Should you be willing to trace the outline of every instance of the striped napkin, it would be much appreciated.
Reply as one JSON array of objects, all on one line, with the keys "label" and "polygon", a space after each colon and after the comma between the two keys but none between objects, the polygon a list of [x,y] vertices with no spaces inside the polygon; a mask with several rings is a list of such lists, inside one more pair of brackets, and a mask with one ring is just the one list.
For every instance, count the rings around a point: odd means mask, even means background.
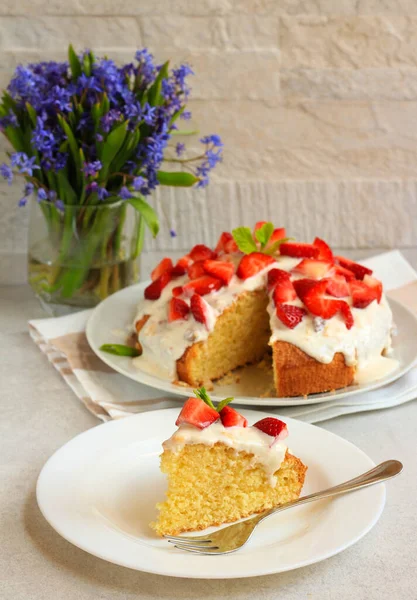
[{"label": "striped napkin", "polygon": [[[92,311],[87,310],[63,317],[33,320],[29,322],[30,335],[35,342],[89,411],[104,421],[119,418],[134,413],[177,406],[180,398],[167,394],[133,381],[114,371],[100,360],[89,347],[85,333],[86,323]],[[417,398],[417,367],[397,381],[374,391],[324,403],[306,406],[273,408],[273,412],[312,423],[323,421],[345,414],[385,408],[398,405]],[[377,278],[381,279],[389,296],[401,302],[417,314],[417,274],[399,251],[395,250],[374,257],[362,262],[372,268]]]}]

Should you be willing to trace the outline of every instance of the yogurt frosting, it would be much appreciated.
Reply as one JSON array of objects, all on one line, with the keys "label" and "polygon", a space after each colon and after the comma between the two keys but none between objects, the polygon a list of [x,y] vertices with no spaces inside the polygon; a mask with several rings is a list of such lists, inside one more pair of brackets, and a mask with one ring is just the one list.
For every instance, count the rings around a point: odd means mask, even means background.
[{"label": "yogurt frosting", "polygon": [[[353,308],[351,298],[345,298],[351,307],[355,325],[350,330],[346,328],[343,318],[339,314],[328,320],[319,320],[308,313],[294,329],[288,328],[277,318],[272,298],[268,306],[272,334],[270,340],[270,344],[278,340],[286,341],[298,347],[310,356],[323,363],[330,363],[337,352],[343,353],[347,365],[356,367],[356,377],[361,383],[380,378],[396,367],[397,362],[380,356],[390,352],[391,344],[392,312],[384,294],[380,303],[375,300],[364,309]],[[169,323],[167,319],[167,306],[172,294],[173,287],[181,286],[188,280],[187,276],[177,278],[166,286],[158,300],[143,300],[139,306],[135,322],[145,315],[149,315],[149,319],[139,334],[139,340],[144,350],[142,355],[134,360],[136,366],[143,370],[171,380],[176,380],[176,362],[192,344],[207,339],[214,327],[217,319],[227,307],[234,303],[242,292],[257,290],[266,286],[268,271],[276,267],[289,272],[300,262],[300,258],[278,257],[276,262],[250,278],[243,280],[234,275],[228,285],[203,297],[209,306],[208,326],[195,321],[192,317],[188,320],[179,320]],[[299,298],[288,303],[299,306],[304,306]],[[238,253],[231,258],[238,263],[242,255]],[[292,273],[292,279],[300,279],[302,275]]]},{"label": "yogurt frosting", "polygon": [[164,450],[169,450],[176,453],[180,451],[188,444],[204,444],[212,447],[217,443],[222,443],[238,452],[242,451],[253,454],[253,465],[261,464],[269,479],[271,486],[275,487],[277,481],[274,474],[280,467],[285,457],[287,447],[282,440],[277,440],[254,427],[224,427],[222,423],[218,421],[202,430],[191,425],[181,425],[171,437],[163,443]]}]

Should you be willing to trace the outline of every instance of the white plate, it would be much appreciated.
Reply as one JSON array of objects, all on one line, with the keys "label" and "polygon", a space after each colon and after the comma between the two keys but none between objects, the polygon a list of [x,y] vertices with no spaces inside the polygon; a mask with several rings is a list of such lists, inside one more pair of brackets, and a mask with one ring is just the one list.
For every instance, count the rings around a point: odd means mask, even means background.
[{"label": "white plate", "polygon": [[[323,560],[345,549],[360,539],[374,526],[382,512],[385,501],[385,485],[379,485],[335,499],[315,502],[271,517],[259,526],[255,534],[244,548],[227,556],[196,556],[176,549],[149,529],[149,524],[156,516],[155,503],[163,499],[166,478],[159,472],[159,457],[162,441],[173,433],[179,409],[167,409],[137,415],[98,426],[79,435],[60,449],[48,460],[38,479],[37,498],[40,509],[47,520],[60,535],[85,551],[119,565],[158,574],[190,578],[236,578],[270,574],[294,569]],[[374,462],[354,445],[335,435],[312,425],[287,418],[291,451],[309,466],[303,495],[338,484],[372,468]],[[266,413],[244,410],[243,414],[253,423]]]},{"label": "white plate", "polygon": [[[314,404],[338,399],[382,387],[404,375],[417,361],[417,319],[411,312],[398,302],[390,299],[390,304],[399,333],[393,340],[393,357],[399,361],[399,366],[387,376],[369,384],[354,385],[335,392],[315,394],[308,397],[276,398],[265,398],[259,397],[263,390],[272,387],[272,379],[269,385],[265,378],[272,377],[256,366],[246,367],[241,370],[240,382],[227,385],[215,383],[211,396],[214,400],[218,401],[226,397],[239,397],[239,404],[263,406],[284,406]],[[100,351],[100,345],[107,343],[125,343],[135,317],[138,302],[143,296],[143,290],[150,282],[145,282],[124,289],[101,302],[94,310],[87,324],[86,333],[88,341],[93,351],[108,365],[120,373],[140,383],[174,394],[187,397],[194,394],[192,388],[187,386],[178,386],[167,380],[147,373],[137,368],[129,357],[121,357]]]}]

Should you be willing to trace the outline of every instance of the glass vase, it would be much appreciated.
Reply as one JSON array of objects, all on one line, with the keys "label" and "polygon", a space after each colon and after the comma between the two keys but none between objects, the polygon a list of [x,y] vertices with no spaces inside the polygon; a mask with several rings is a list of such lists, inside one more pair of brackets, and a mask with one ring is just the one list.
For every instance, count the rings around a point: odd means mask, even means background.
[{"label": "glass vase", "polygon": [[31,206],[28,247],[28,281],[47,312],[54,315],[66,314],[82,308],[93,307],[109,295],[138,281],[139,277],[138,259],[143,246],[144,230],[143,218],[129,203],[120,200],[113,203],[92,206],[78,205],[66,205],[61,209],[50,202],[33,200]]}]

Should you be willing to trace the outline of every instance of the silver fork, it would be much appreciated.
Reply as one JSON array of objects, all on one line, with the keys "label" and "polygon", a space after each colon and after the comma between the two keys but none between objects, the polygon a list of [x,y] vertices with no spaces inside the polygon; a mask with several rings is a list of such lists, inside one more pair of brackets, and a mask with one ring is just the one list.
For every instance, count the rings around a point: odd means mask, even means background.
[{"label": "silver fork", "polygon": [[367,487],[387,480],[399,474],[403,468],[402,463],[396,460],[388,460],[359,476],[336,486],[300,498],[294,501],[289,502],[241,522],[230,525],[210,534],[199,536],[164,536],[170,543],[174,544],[176,548],[197,554],[216,555],[230,553],[239,549],[248,541],[257,525],[265,519],[272,515],[287,509],[317,500],[340,495]]}]

